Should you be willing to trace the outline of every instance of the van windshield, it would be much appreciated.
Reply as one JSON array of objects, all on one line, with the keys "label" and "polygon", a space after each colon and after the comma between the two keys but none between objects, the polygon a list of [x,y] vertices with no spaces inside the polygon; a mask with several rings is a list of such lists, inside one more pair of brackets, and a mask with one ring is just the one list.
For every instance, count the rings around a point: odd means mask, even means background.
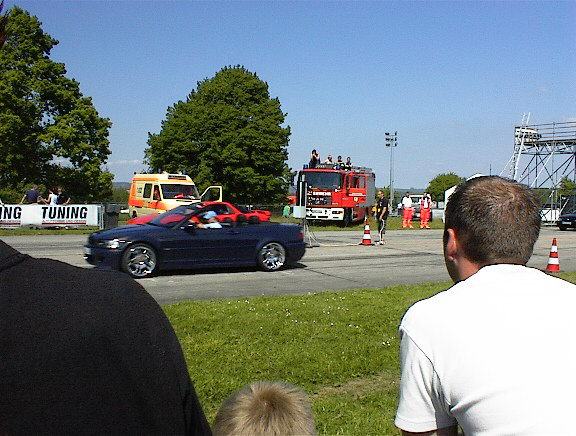
[{"label": "van windshield", "polygon": [[161,186],[163,199],[199,199],[199,194],[195,185],[185,184],[162,184]]}]

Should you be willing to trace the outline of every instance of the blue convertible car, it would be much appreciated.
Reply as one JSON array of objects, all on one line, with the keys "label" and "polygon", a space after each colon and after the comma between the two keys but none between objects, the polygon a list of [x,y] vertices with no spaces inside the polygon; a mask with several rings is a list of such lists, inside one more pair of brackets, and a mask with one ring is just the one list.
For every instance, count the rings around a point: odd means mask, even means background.
[{"label": "blue convertible car", "polygon": [[84,249],[84,256],[87,262],[98,267],[122,270],[135,278],[149,277],[159,270],[256,265],[266,271],[276,271],[286,264],[296,262],[304,256],[305,248],[301,227],[295,224],[264,223],[250,224],[241,219],[236,223],[227,225],[223,223],[221,228],[199,228],[197,216],[201,210],[197,204],[178,207],[158,216],[147,224],[122,226],[114,229],[98,231],[90,235]]}]

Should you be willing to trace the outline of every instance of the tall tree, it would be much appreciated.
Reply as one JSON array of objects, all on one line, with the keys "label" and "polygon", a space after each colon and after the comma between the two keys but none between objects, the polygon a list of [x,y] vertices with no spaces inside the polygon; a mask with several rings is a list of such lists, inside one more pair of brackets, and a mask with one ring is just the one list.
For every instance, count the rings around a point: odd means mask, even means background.
[{"label": "tall tree", "polygon": [[559,191],[560,196],[561,195],[576,195],[576,182],[572,180],[567,176],[563,176],[560,182]]},{"label": "tall tree", "polygon": [[438,175],[431,180],[426,190],[431,194],[433,200],[438,201],[444,201],[444,192],[451,187],[465,180],[465,179],[455,174],[455,173],[450,172],[448,173],[443,173]]},{"label": "tall tree", "polygon": [[81,93],[78,82],[65,76],[66,72],[64,64],[54,62],[49,58],[51,50],[58,42],[43,31],[39,20],[17,6],[9,11],[7,25],[7,39],[0,51],[0,183],[15,185],[24,182],[42,183],[48,186],[62,185],[75,200],[96,200],[108,197],[111,193],[113,174],[100,169],[110,155],[108,132],[111,125],[109,120],[99,116],[90,99]]},{"label": "tall tree", "polygon": [[222,184],[225,198],[232,201],[256,203],[265,203],[281,201],[285,198],[291,174],[286,164],[290,127],[281,127],[285,119],[278,98],[270,98],[268,85],[242,66],[222,68],[214,77],[197,83],[197,89],[191,92],[185,102],[180,101],[168,108],[166,119],[162,123],[162,131],[158,134],[149,134],[146,156],[148,166],[173,172],[184,168],[202,188],[212,184]]},{"label": "tall tree", "polygon": [[[8,18],[7,13],[3,15],[0,15],[0,49],[3,46],[8,36],[7,27]],[[0,0],[0,13],[1,13],[4,7],[4,0]]]}]

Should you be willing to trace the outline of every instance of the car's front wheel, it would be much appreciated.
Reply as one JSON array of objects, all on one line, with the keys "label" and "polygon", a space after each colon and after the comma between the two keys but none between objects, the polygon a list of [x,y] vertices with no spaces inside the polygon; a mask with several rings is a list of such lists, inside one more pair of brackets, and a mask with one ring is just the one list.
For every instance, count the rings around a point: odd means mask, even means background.
[{"label": "car's front wheel", "polygon": [[561,231],[565,231],[567,228],[567,227],[563,225],[560,225],[558,226]]},{"label": "car's front wheel", "polygon": [[265,271],[275,271],[280,269],[284,265],[286,258],[286,251],[282,244],[275,242],[271,242],[266,244],[259,250],[258,255],[257,261],[260,268]]},{"label": "car's front wheel", "polygon": [[134,244],[126,249],[122,257],[122,270],[124,271],[134,278],[143,278],[153,275],[157,268],[157,256],[155,250],[147,244]]}]

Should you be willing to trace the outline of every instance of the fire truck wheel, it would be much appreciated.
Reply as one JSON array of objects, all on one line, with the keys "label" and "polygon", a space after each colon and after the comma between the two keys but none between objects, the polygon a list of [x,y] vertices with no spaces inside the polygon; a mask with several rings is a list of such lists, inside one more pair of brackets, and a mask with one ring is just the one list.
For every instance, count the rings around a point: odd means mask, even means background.
[{"label": "fire truck wheel", "polygon": [[280,269],[284,265],[286,258],[286,250],[280,243],[276,242],[270,242],[266,244],[259,250],[257,258],[258,264],[261,269],[265,271],[275,271]]}]

